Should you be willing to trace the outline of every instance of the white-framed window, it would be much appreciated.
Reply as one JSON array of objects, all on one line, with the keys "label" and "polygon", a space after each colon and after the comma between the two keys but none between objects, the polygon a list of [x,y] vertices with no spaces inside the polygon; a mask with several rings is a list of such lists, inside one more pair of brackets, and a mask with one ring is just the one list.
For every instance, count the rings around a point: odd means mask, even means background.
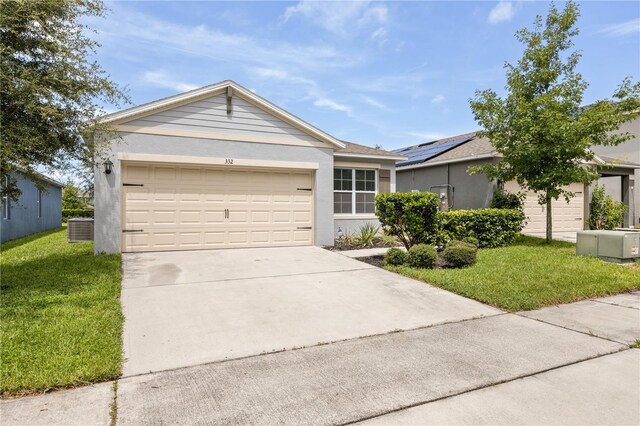
[{"label": "white-framed window", "polygon": [[42,217],[42,191],[39,189],[37,189],[37,217],[40,218]]},{"label": "white-framed window", "polygon": [[[2,215],[3,219],[8,220],[10,219],[10,198],[6,195],[2,197],[2,211],[3,209]],[[5,176],[4,183],[4,187],[5,189],[9,187],[9,176]]]},{"label": "white-framed window", "polygon": [[373,214],[375,211],[374,200],[378,190],[377,183],[377,170],[370,169],[334,168],[334,214]]}]

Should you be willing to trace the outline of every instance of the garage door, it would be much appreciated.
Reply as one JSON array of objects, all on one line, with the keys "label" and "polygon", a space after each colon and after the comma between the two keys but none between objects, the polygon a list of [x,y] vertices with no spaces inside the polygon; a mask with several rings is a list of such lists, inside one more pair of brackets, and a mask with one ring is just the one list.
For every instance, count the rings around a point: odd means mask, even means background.
[{"label": "garage door", "polygon": [[[579,183],[575,183],[564,188],[575,193],[575,197],[568,202],[563,198],[552,201],[552,210],[553,232],[575,232],[583,229],[584,219],[584,185]],[[524,205],[524,212],[528,222],[524,228],[523,232],[536,235],[545,235],[546,231],[546,207],[538,204],[538,195],[532,192],[527,194]],[[505,183],[505,189],[509,192],[516,193],[520,188],[516,181]]]},{"label": "garage door", "polygon": [[313,176],[311,171],[215,168],[174,165],[122,162],[123,231],[122,246],[125,252],[206,249],[236,247],[255,247],[311,245],[313,241]]}]

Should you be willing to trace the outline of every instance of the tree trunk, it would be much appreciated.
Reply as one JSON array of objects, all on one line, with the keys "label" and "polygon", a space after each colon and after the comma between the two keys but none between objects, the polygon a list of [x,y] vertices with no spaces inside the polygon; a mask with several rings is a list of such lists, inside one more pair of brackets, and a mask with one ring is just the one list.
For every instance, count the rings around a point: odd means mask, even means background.
[{"label": "tree trunk", "polygon": [[549,245],[552,241],[552,199],[547,194],[546,205],[546,241]]}]

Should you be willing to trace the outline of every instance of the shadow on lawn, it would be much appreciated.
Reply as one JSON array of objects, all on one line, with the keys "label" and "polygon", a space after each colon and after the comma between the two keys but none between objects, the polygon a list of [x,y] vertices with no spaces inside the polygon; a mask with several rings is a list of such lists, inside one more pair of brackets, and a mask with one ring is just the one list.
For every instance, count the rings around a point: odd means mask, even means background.
[{"label": "shadow on lawn", "polygon": [[[76,293],[80,294],[86,291],[100,291],[96,284],[107,286],[119,283],[120,259],[119,254],[103,255],[93,255],[92,243],[75,243],[69,246],[65,241],[60,249],[52,250],[44,250],[36,256],[28,257],[15,262],[3,262],[0,288],[3,294],[3,305],[32,305],[38,300],[47,300],[53,302],[55,297]],[[27,238],[3,252],[3,256],[10,256],[12,249],[17,249],[27,243],[39,240],[61,230],[39,234],[33,238]],[[75,302],[82,303],[82,297]]]},{"label": "shadow on lawn", "polygon": [[3,254],[8,251],[14,249],[18,248],[24,245],[46,237],[52,234],[59,232],[64,229],[66,229],[66,226],[62,226],[60,227],[49,230],[26,236],[3,242],[0,246],[0,250]]},{"label": "shadow on lawn", "polygon": [[575,244],[569,242],[553,240],[551,244],[548,244],[544,238],[532,237],[533,236],[517,235],[513,241],[510,245],[511,246],[540,247],[563,248],[571,248],[575,247]]}]

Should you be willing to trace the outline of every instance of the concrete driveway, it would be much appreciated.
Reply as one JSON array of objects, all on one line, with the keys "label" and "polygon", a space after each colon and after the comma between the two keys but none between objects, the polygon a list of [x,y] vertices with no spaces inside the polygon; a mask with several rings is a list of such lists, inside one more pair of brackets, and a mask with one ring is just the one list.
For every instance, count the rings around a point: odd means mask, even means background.
[{"label": "concrete driveway", "polygon": [[122,301],[126,318],[124,337],[125,357],[124,376],[128,376],[307,346],[499,314],[498,310],[479,303],[317,247],[248,249],[130,254],[123,255],[123,282]]}]

